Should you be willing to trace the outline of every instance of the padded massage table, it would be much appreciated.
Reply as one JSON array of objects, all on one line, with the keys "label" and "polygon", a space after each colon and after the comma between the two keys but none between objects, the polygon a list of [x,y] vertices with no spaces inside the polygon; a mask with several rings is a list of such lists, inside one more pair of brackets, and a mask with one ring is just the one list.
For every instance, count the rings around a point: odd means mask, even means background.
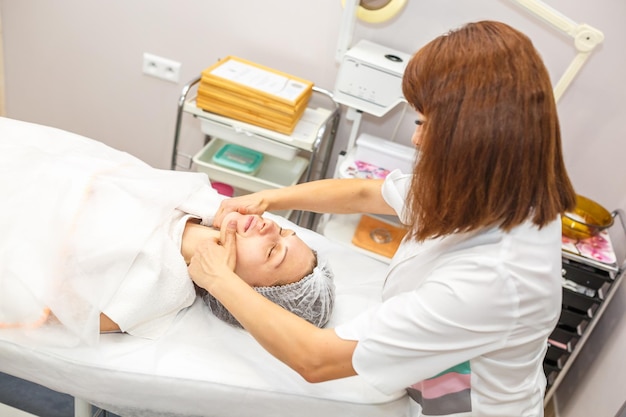
[{"label": "padded massage table", "polygon": [[[288,416],[312,417],[329,416],[387,417],[408,415],[408,398],[404,391],[389,395],[379,392],[358,376],[316,384],[309,384],[295,372],[266,352],[246,331],[229,326],[213,316],[202,300],[197,298],[191,306],[181,311],[162,336],[153,340],[120,333],[102,334],[97,344],[82,344],[74,347],[26,344],[0,329],[0,371],[73,396],[76,400],[78,417],[88,415],[88,403],[123,416],[269,416],[273,417]],[[336,297],[335,307],[329,326],[344,322],[379,302],[387,264],[371,257],[359,250],[298,226],[281,217],[268,215],[286,227],[292,228],[311,246],[328,259],[335,273]]]},{"label": "padded massage table", "polygon": [[[295,372],[271,356],[245,331],[228,326],[212,315],[199,297],[191,307],[179,313],[175,322],[164,336],[156,340],[143,339],[125,334],[104,334],[97,345],[66,348],[29,348],[0,338],[0,371],[37,383],[123,416],[247,416],[332,416],[407,416],[407,398],[404,392],[386,396],[370,386],[358,376],[316,384],[307,383]],[[336,276],[336,306],[329,326],[342,322],[377,303],[387,265],[345,245],[331,241],[311,231],[292,226],[302,236],[328,258]]]}]

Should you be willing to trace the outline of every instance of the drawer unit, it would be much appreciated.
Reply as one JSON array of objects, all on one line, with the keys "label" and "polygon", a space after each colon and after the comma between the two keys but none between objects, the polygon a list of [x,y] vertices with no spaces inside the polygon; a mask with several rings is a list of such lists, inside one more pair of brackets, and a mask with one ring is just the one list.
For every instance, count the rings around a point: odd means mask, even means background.
[{"label": "drawer unit", "polygon": [[[547,387],[544,405],[548,404],[555,391],[578,355],[620,283],[624,275],[623,264],[618,262],[609,233],[604,231],[600,240],[609,243],[608,250],[604,245],[605,252],[596,258],[589,250],[590,242],[584,241],[569,241],[565,238],[562,255],[562,309],[557,325],[549,337],[547,351],[544,360],[544,371],[547,381]],[[626,241],[626,227],[623,222],[623,214],[619,209],[612,214],[620,217],[623,230],[618,231],[620,241]]]}]

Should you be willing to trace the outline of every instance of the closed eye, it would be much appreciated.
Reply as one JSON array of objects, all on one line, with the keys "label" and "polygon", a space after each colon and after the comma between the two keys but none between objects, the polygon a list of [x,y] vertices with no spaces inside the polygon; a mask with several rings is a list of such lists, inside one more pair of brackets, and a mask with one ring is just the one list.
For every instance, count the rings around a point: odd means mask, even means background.
[{"label": "closed eye", "polygon": [[[278,245],[278,242],[277,242],[273,244],[273,245],[270,249],[268,254],[268,258],[271,257],[271,256]],[[282,236],[283,229],[281,226],[279,229],[279,235]]]},{"label": "closed eye", "polygon": [[[279,229],[279,235],[281,238],[285,238],[293,236],[297,235],[296,234],[296,232],[292,230],[287,229],[283,229],[281,226]],[[268,253],[268,259],[273,255],[275,251],[278,247],[281,242],[283,243],[283,247],[285,247],[285,252],[286,250],[286,246],[285,242],[279,239],[278,241],[273,244]]]}]

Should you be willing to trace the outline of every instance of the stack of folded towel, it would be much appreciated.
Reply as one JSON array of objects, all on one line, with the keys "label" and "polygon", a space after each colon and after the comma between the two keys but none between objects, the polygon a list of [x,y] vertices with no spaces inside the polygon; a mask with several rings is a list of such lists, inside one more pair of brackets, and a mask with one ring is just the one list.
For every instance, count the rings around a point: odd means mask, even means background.
[{"label": "stack of folded towel", "polygon": [[232,56],[228,56],[202,72],[196,103],[198,107],[204,110],[282,133],[290,135],[304,112],[312,93],[313,83],[309,81],[239,58]]}]

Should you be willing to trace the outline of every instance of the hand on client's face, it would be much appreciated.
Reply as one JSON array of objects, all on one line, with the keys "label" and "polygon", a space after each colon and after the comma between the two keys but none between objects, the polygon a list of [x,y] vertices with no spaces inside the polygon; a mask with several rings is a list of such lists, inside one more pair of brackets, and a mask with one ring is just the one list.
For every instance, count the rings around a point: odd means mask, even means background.
[{"label": "hand on client's face", "polygon": [[237,256],[236,249],[236,231],[237,223],[234,221],[229,221],[226,227],[222,227],[220,240],[216,238],[207,240],[206,243],[198,247],[190,262],[188,269],[190,275],[193,281],[199,286],[210,292],[210,286],[220,279],[229,277],[235,269]]},{"label": "hand on client's face", "polygon": [[283,228],[275,222],[258,215],[243,215],[237,212],[230,212],[223,220],[221,231],[221,241],[225,241],[224,231],[234,222],[236,223],[236,242],[237,260],[235,272],[240,278],[253,287],[273,286],[289,284],[297,281],[312,271],[316,262],[315,256],[311,248],[301,239],[296,234],[294,230]]},{"label": "hand on client's face", "polygon": [[230,198],[222,201],[219,208],[216,213],[215,218],[213,222],[213,226],[219,228],[222,224],[226,215],[233,212],[237,212],[241,214],[256,214],[261,215],[267,210],[267,202],[261,197],[260,193],[255,193],[246,195],[238,197]]}]

